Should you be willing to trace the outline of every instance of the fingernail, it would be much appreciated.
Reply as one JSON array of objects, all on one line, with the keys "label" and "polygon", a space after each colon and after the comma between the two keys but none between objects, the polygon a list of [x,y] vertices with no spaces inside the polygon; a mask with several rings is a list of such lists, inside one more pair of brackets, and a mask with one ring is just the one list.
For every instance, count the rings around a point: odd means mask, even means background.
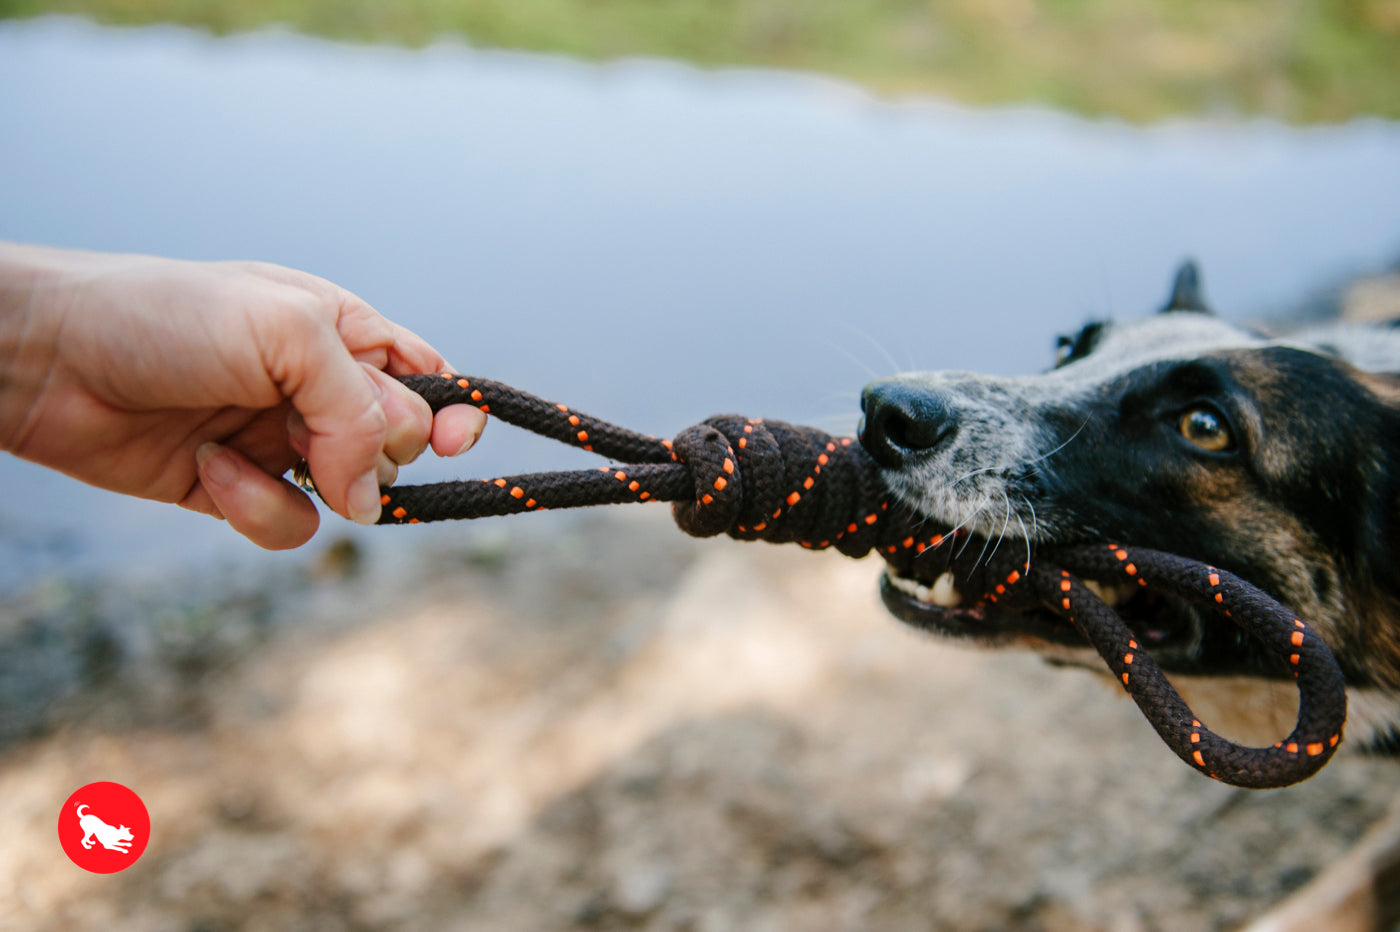
[{"label": "fingernail", "polygon": [[465,442],[461,446],[452,456],[460,455],[474,446],[480,436],[480,430],[469,435]]},{"label": "fingernail", "polygon": [[376,399],[382,399],[383,395],[383,390],[378,382],[367,369],[362,369],[364,375],[371,387]]},{"label": "fingernail", "polygon": [[376,471],[372,470],[353,481],[349,488],[347,498],[347,509],[352,520],[361,525],[373,525],[379,520],[381,513],[381,494]]},{"label": "fingernail", "polygon": [[462,417],[474,416],[474,425],[461,447],[451,455],[456,456],[468,451],[479,439],[487,424],[487,416],[478,409],[468,406],[464,406],[465,412]]},{"label": "fingernail", "polygon": [[236,483],[240,474],[239,466],[236,460],[227,452],[225,448],[214,442],[205,442],[196,448],[195,455],[196,463],[202,480],[209,484],[220,487],[229,487]]}]

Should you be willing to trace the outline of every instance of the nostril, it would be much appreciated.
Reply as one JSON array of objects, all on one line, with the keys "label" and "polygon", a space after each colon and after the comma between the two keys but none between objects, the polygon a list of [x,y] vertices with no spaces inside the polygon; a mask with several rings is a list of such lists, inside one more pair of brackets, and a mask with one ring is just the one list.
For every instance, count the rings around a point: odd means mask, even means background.
[{"label": "nostril", "polygon": [[925,406],[925,410],[912,412],[896,411],[887,420],[885,430],[891,442],[900,447],[912,451],[927,450],[939,446],[952,431],[951,419],[947,417],[946,407],[933,410]]},{"label": "nostril", "polygon": [[893,445],[900,448],[909,449],[908,436],[911,426],[900,411],[889,407],[882,412],[883,416],[880,420],[879,427],[885,438]]},{"label": "nostril", "polygon": [[889,467],[902,466],[909,456],[933,449],[947,441],[956,429],[956,420],[947,395],[934,389],[897,382],[880,382],[866,387],[861,400],[864,417],[859,439],[870,454],[881,464]]}]

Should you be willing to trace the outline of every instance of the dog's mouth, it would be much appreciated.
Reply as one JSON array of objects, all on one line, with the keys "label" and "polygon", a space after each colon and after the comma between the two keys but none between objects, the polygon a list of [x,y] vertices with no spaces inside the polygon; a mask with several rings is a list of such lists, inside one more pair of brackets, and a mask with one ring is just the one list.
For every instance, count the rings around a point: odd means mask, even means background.
[{"label": "dog's mouth", "polygon": [[[895,617],[919,629],[992,647],[1030,647],[1057,659],[1097,666],[1092,654],[1064,649],[1090,649],[1089,641],[1066,619],[1037,604],[1031,605],[1007,596],[1007,571],[1025,570],[1025,545],[1003,541],[994,546],[975,536],[955,534],[911,559],[908,555],[888,555],[880,587],[883,603]],[[1196,606],[1177,596],[1141,586],[1085,577],[1082,582],[1114,610],[1165,671],[1197,675],[1239,675],[1269,678],[1288,678],[1293,674],[1278,657],[1229,622],[1201,612]],[[1033,558],[1054,560],[1055,546],[1047,545]]]},{"label": "dog's mouth", "polygon": [[[1006,606],[1006,568],[1025,567],[1025,548],[1004,542],[995,549],[973,536],[958,536],[910,561],[888,560],[880,585],[882,601],[892,614],[910,625],[945,636],[973,641],[986,646],[1089,647],[1088,642],[1068,620],[1040,606]],[[1164,666],[1199,669],[1202,664],[1203,627],[1201,615],[1185,600],[1136,585],[1085,578],[1082,582],[1120,615],[1142,643]],[[1053,560],[1053,548],[1042,555]]]}]

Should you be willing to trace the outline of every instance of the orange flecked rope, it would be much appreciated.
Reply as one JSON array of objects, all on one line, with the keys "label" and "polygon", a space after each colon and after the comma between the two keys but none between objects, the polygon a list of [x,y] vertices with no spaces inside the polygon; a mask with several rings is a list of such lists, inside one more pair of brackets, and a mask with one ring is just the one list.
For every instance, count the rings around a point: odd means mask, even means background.
[{"label": "orange flecked rope", "polygon": [[[1225,571],[1174,555],[1125,546],[1099,544],[1058,547],[1044,554],[994,555],[984,563],[987,590],[974,605],[1012,611],[1044,608],[1066,619],[1093,645],[1163,740],[1183,760],[1205,775],[1238,786],[1262,788],[1286,786],[1312,775],[1328,762],[1342,738],[1347,706],[1343,675],[1329,647],[1301,620],[1262,591]],[[883,481],[880,469],[857,442],[782,422],[725,415],[684,430],[672,442],[643,435],[485,378],[447,374],[404,377],[403,382],[424,397],[435,412],[449,404],[470,403],[506,422],[607,457],[616,463],[600,469],[543,473],[382,489],[383,523],[415,523],[624,502],[669,501],[680,529],[698,537],[725,533],[737,539],[794,542],[812,549],[834,548],[855,558],[875,550],[898,575],[927,577],[932,560],[946,560],[954,532],[931,532],[924,519],[898,506]],[[1123,579],[1204,605],[1274,652],[1293,673],[1300,692],[1298,719],[1291,735],[1269,748],[1243,747],[1203,726],[1121,618],[1070,572],[1102,580]]]}]

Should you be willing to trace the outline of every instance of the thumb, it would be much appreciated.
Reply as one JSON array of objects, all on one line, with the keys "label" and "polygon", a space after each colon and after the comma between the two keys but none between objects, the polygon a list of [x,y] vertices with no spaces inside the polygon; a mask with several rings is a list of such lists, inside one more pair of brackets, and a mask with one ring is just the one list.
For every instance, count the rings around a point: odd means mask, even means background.
[{"label": "thumb", "polygon": [[386,438],[387,418],[380,402],[382,390],[351,356],[332,327],[320,327],[306,344],[307,352],[301,374],[289,396],[294,408],[300,413],[309,432],[306,459],[319,493],[333,510],[363,525],[377,522],[381,511],[377,465]]}]

